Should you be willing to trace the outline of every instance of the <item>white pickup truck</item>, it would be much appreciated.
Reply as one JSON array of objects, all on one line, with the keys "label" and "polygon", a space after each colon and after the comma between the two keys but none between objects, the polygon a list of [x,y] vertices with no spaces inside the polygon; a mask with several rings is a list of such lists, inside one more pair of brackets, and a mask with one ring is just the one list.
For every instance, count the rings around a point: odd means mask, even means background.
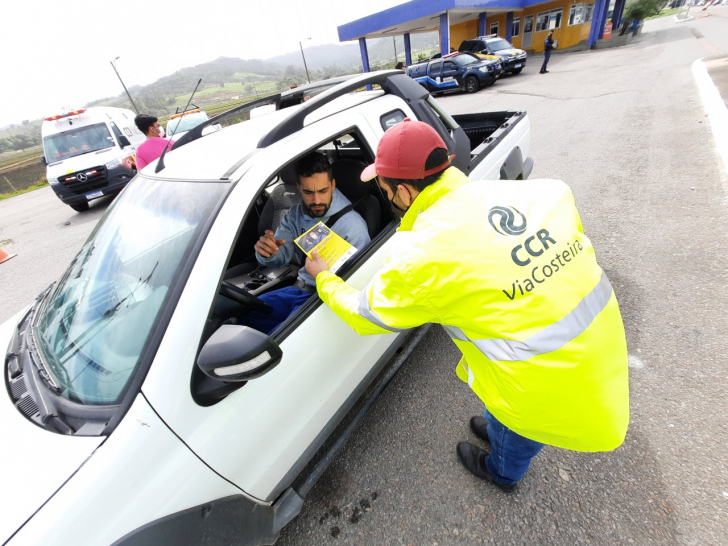
[{"label": "white pickup truck", "polygon": [[[6,389],[0,397],[0,418],[3,440],[0,463],[5,470],[0,539],[9,545],[273,544],[283,526],[297,515],[308,492],[407,355],[423,331],[360,337],[314,296],[269,335],[230,323],[230,318],[267,306],[256,297],[272,289],[294,283],[300,263],[274,268],[259,266],[252,249],[262,230],[274,228],[297,197],[292,167],[297,159],[315,149],[328,155],[337,185],[366,220],[372,241],[338,272],[358,289],[366,284],[396,242],[398,221],[377,184],[361,183],[358,173],[372,160],[383,131],[407,117],[428,122],[443,136],[459,168],[478,179],[519,178],[530,174],[529,121],[524,111],[451,116],[418,84],[397,70],[355,76],[322,92],[315,84],[250,104],[207,121],[212,124],[243,120],[201,138],[204,124],[188,132],[170,152],[141,171],[112,204],[61,279],[0,328]],[[261,115],[248,114],[268,101],[276,107]]]}]

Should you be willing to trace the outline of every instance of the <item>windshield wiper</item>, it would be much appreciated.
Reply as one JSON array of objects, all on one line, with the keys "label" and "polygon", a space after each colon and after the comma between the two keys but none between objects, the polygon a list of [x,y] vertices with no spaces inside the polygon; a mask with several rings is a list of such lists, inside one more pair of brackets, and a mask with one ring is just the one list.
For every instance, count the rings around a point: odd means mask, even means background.
[{"label": "windshield wiper", "polygon": [[13,348],[17,359],[18,373],[22,373],[27,380],[27,384],[31,397],[36,403],[42,424],[47,428],[63,434],[73,434],[74,430],[60,417],[49,396],[49,390],[58,393],[58,387],[53,384],[51,377],[43,362],[34,350],[36,346],[32,331],[32,324],[34,316],[40,305],[48,295],[55,283],[51,283],[37,298],[22,321],[18,325],[18,338],[19,346]]}]

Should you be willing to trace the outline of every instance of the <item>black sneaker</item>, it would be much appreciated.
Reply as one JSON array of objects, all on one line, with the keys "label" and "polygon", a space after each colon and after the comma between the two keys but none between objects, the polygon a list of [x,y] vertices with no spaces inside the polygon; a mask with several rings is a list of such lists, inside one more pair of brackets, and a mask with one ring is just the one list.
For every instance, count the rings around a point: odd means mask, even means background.
[{"label": "black sneaker", "polygon": [[485,459],[486,453],[475,445],[465,442],[460,442],[457,446],[457,453],[461,462],[471,473],[480,478],[491,483],[506,493],[511,493],[515,491],[517,484],[504,484],[494,479],[489,473],[485,465]]},{"label": "black sneaker", "polygon": [[487,431],[487,420],[482,416],[476,416],[471,418],[470,423],[470,428],[475,435],[482,440],[488,444],[490,444],[490,442]]}]

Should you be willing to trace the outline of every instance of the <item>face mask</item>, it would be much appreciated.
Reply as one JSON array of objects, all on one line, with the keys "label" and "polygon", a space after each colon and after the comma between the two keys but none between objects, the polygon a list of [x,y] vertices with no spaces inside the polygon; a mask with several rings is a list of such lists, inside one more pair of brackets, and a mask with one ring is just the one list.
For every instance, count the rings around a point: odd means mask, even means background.
[{"label": "face mask", "polygon": [[165,132],[163,127],[160,125],[158,129],[159,133],[158,137],[163,137],[165,136]]},{"label": "face mask", "polygon": [[395,199],[398,192],[399,192],[399,187],[395,193],[394,193],[392,198],[390,201],[392,207],[396,214],[401,217],[404,213],[406,213],[409,207],[409,205],[407,208],[403,208],[399,206],[395,203]]}]

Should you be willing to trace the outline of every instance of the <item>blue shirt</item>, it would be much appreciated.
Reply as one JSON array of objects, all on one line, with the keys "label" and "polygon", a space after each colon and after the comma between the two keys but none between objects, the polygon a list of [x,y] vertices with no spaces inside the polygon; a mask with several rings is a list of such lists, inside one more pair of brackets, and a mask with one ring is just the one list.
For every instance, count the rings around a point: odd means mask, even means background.
[{"label": "blue shirt", "polygon": [[[304,263],[305,256],[298,246],[294,244],[294,239],[298,237],[319,222],[327,223],[329,218],[352,203],[339,190],[335,188],[330,207],[325,216],[321,217],[312,217],[303,203],[294,206],[287,212],[275,233],[275,238],[285,240],[285,244],[279,247],[277,253],[267,259],[256,252],[256,259],[263,265],[274,267],[282,266],[289,263],[295,254],[300,264]],[[352,210],[338,219],[332,227],[335,232],[358,250],[360,250],[370,242],[367,225],[363,218],[356,212]],[[315,279],[301,266],[297,278],[310,286],[316,286]]]}]

